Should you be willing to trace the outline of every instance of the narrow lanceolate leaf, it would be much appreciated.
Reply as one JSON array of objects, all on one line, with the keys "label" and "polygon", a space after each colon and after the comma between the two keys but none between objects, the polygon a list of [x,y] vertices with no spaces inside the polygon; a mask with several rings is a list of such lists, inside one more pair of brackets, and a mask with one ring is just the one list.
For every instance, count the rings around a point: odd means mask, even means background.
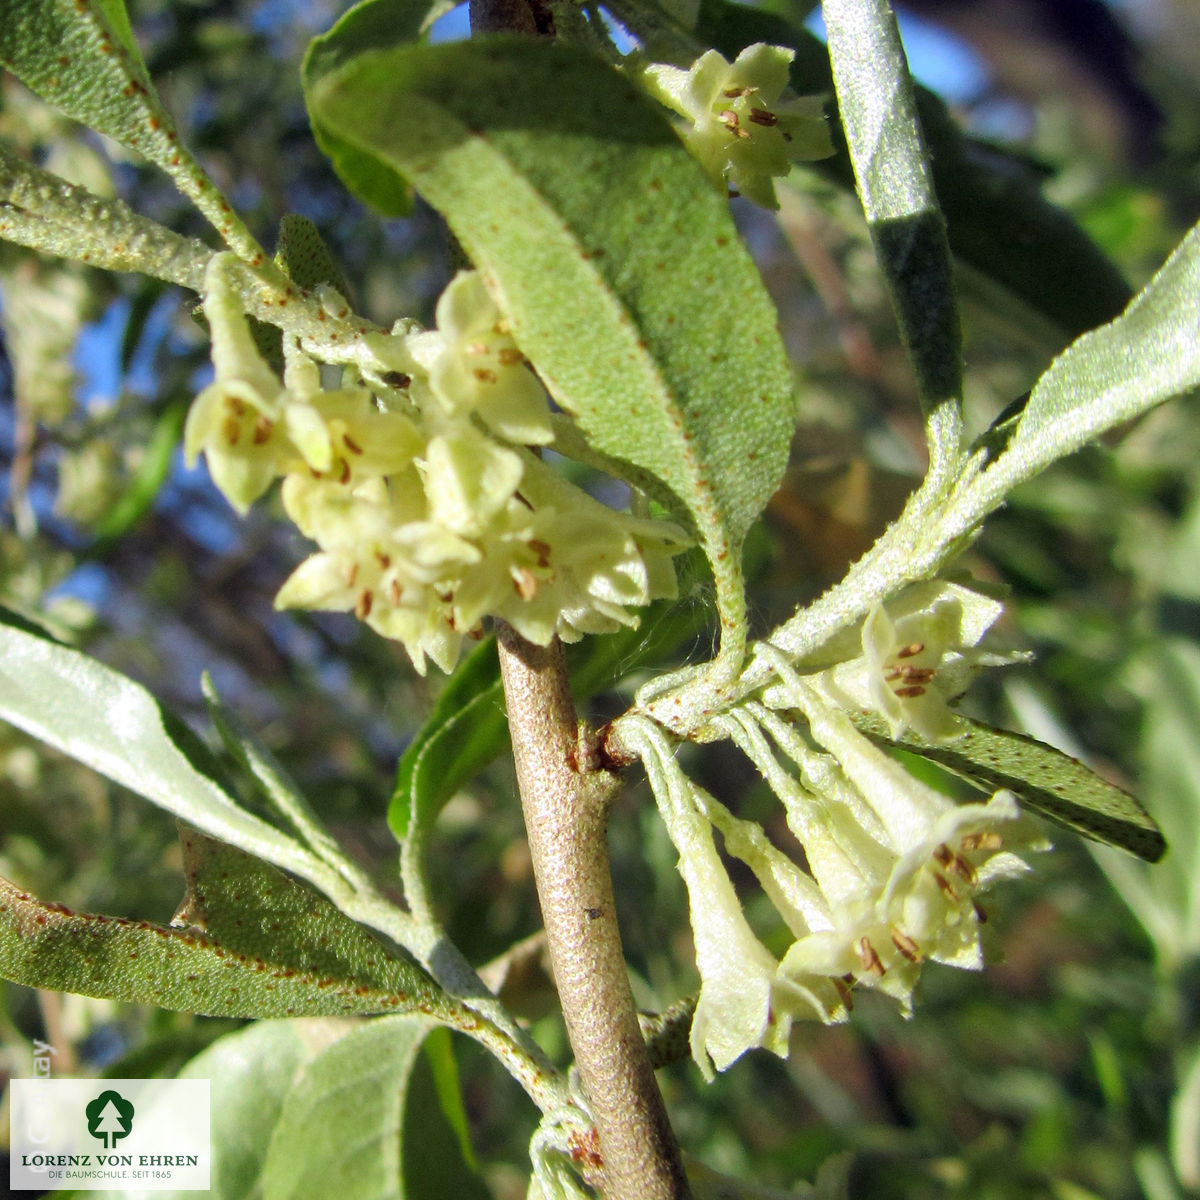
[{"label": "narrow lanceolate leaf", "polygon": [[335,841],[325,829],[296,783],[267,747],[245,730],[232,711],[223,705],[209,675],[206,671],[202,677],[202,690],[210,718],[228,753],[252,778],[262,797],[289,825],[314,854],[343,876],[353,887],[369,891],[369,882],[362,870],[348,860]]},{"label": "narrow lanceolate leaf", "polygon": [[142,686],[91,658],[56,641],[13,614],[0,610],[0,717],[206,832],[311,881],[323,890],[342,888],[342,877],[297,842],[240,807],[227,790],[206,747]]},{"label": "narrow lanceolate leaf", "polygon": [[273,1017],[416,1012],[441,1016],[455,1011],[453,1003],[419,969],[388,954],[384,948],[323,898],[249,856],[188,831],[183,836],[190,891],[177,920],[188,924],[169,927],[88,913],[74,913],[58,905],[45,903],[0,879],[0,976],[28,986],[149,1004],[179,1011],[235,1017]]},{"label": "narrow lanceolate leaf", "polygon": [[691,516],[713,567],[730,652],[739,651],[744,624],[739,561],[742,539],[782,477],[793,422],[791,378],[771,303],[729,216],[727,205],[691,160],[662,112],[611,67],[578,48],[508,37],[451,45],[405,47],[360,54],[320,80],[307,95],[313,118],[404,174],[446,219],[492,289],[519,342],[558,401],[599,451],[652,474]]},{"label": "narrow lanceolate leaf", "polygon": [[495,641],[490,638],[459,665],[442,691],[427,720],[399,759],[396,783],[388,813],[388,821],[396,836],[403,841],[411,829],[418,831],[431,825],[439,810],[461,785],[507,748],[508,737]]},{"label": "narrow lanceolate leaf", "polygon": [[159,166],[212,223],[231,248],[256,266],[263,257],[254,239],[183,144],[172,120],[157,96],[131,30],[123,0],[0,0],[0,63],[20,78],[29,88],[73,118],[119,141]]},{"label": "narrow lanceolate leaf", "polygon": [[[461,1080],[450,1031],[445,1028],[431,1030],[423,1045],[426,1071],[417,1071],[418,1078],[413,1081],[418,1085],[428,1081],[431,1103],[422,1104],[422,1111],[409,1111],[417,1119],[410,1124],[417,1126],[423,1134],[430,1135],[426,1144],[431,1144],[437,1132],[444,1131],[459,1163],[475,1174],[480,1168],[471,1141],[469,1122],[464,1102]],[[443,1187],[437,1190],[426,1188],[431,1195],[460,1195],[457,1189]],[[488,1194],[477,1179],[477,1188]]]},{"label": "narrow lanceolate leaf", "polygon": [[1158,861],[1166,851],[1166,841],[1153,819],[1130,794],[1100,778],[1081,762],[1030,737],[969,720],[967,733],[945,744],[929,744],[912,732],[893,741],[881,719],[863,714],[852,714],[854,721],[867,735],[881,744],[892,745],[927,758],[987,792],[1003,788],[1011,790],[1025,808],[1093,840],[1120,848],[1150,862]]},{"label": "narrow lanceolate leaf", "polygon": [[1102,433],[1164,401],[1200,387],[1200,225],[1192,229],[1153,278],[1116,320],[1077,339],[1039,379],[1005,448],[983,477],[994,486],[1008,489]]},{"label": "narrow lanceolate leaf", "polygon": [[414,1011],[440,1017],[451,1011],[453,1001],[421,970],[408,961],[389,954],[376,939],[327,900],[244,852],[183,826],[180,831],[187,892],[173,923],[196,926],[232,953],[258,959],[268,955],[281,956],[313,976],[349,981],[359,999],[380,1005],[371,1011]]},{"label": "narrow lanceolate leaf", "polygon": [[136,469],[125,485],[125,489],[94,526],[97,541],[85,551],[88,557],[98,557],[139,523],[150,510],[174,464],[176,451],[180,443],[187,410],[187,403],[173,403],[163,410],[156,420]]},{"label": "narrow lanceolate leaf", "polygon": [[915,373],[920,397],[930,423],[929,438],[933,469],[958,455],[961,434],[961,335],[945,222],[937,202],[917,114],[913,88],[895,19],[887,0],[825,0],[822,5],[839,110],[862,205]]},{"label": "narrow lanceolate leaf", "polygon": [[347,284],[313,221],[299,214],[286,214],[280,224],[275,260],[291,281],[304,290],[314,291],[321,285],[330,285],[344,296],[348,293]]}]

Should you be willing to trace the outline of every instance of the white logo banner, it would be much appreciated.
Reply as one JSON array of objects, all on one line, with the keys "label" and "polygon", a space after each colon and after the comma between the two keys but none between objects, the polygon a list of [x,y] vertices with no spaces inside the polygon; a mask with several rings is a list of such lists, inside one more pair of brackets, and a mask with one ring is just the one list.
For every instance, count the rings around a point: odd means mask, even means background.
[{"label": "white logo banner", "polygon": [[10,1080],[10,1189],[15,1190],[126,1190],[132,1193],[159,1190],[207,1190],[210,1186],[210,1085],[208,1080],[134,1079],[15,1079]]}]

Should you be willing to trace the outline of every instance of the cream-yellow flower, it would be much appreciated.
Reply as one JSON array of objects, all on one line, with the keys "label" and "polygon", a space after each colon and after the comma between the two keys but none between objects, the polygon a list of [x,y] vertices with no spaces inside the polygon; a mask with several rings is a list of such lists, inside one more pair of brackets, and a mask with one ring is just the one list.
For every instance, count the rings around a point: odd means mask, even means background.
[{"label": "cream-yellow flower", "polygon": [[642,69],[641,82],[658,100],[691,123],[682,133],[688,148],[715,184],[724,189],[727,185],[766,208],[778,208],[773,178],[787,176],[794,162],[828,157],[833,149],[819,97],[798,98],[786,93],[793,49],[759,43],[744,48],[732,64],[714,49],[706,52],[687,70],[664,64],[651,64]]}]

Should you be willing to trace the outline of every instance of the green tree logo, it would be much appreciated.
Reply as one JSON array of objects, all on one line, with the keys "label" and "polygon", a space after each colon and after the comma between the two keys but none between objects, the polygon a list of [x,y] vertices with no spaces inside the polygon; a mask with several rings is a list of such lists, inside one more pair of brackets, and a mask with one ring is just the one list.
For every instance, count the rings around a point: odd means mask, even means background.
[{"label": "green tree logo", "polygon": [[85,1109],[89,1132],[92,1136],[102,1140],[106,1149],[112,1149],[118,1140],[127,1136],[131,1131],[135,1109],[133,1104],[112,1089],[103,1092],[87,1105]]}]

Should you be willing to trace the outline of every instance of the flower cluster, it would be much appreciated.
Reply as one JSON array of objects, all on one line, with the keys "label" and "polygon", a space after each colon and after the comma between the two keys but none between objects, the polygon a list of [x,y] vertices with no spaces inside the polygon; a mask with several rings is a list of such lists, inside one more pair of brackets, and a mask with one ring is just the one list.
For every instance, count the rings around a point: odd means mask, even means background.
[{"label": "flower cluster", "polygon": [[[859,654],[803,673],[769,650],[777,681],[752,700],[720,719],[720,727],[754,762],[784,806],[787,824],[805,850],[805,871],[770,842],[760,825],[738,818],[682,774],[663,735],[647,722],[635,727],[632,743],[642,756],[675,846],[688,890],[702,988],[692,1031],[693,1056],[707,1074],[724,1069],[746,1050],[759,1045],[785,1055],[793,1020],[844,1021],[859,987],[882,991],[910,1013],[914,988],[925,960],[971,969],[983,965],[980,934],[986,915],[977,895],[992,883],[1027,870],[1014,850],[1042,847],[1007,790],[983,802],[957,805],[916,778],[860,732],[848,714],[866,709],[896,731],[912,726],[947,740],[956,734],[946,700],[961,691],[969,664],[990,661],[975,645],[1000,612],[998,603],[960,585],[936,581],[916,586],[870,614],[855,632]],[[769,952],[749,926],[716,849],[715,832],[722,836],[725,852],[750,867],[790,933],[791,945],[779,960]]]},{"label": "flower cluster", "polygon": [[459,273],[439,301],[435,331],[399,328],[385,348],[389,379],[401,381],[403,398],[395,408],[382,409],[366,385],[323,389],[319,365],[285,337],[285,372],[279,380],[256,349],[243,309],[231,256],[217,256],[207,273],[204,310],[211,327],[216,378],[195,400],[185,429],[185,452],[190,463],[203,451],[215,483],[242,513],[280,476],[287,515],[320,547],[285,581],[276,606],[351,611],[383,635],[401,641],[420,672],[429,658],[446,671],[453,667],[465,636],[477,634],[485,614],[505,619],[527,639],[545,645],[556,633],[567,641],[637,623],[636,608],[676,593],[672,557],[686,544],[682,532],[671,524],[612,511],[560,477],[527,448],[553,441],[548,401],[477,273]]},{"label": "flower cluster", "polygon": [[664,64],[650,64],[641,69],[640,80],[648,92],[690,123],[683,131],[686,146],[719,188],[731,187],[766,208],[778,208],[773,179],[789,174],[792,163],[826,157],[833,152],[820,98],[785,95],[794,50],[758,43],[745,48],[731,64],[714,49],[705,53],[687,70]]}]

